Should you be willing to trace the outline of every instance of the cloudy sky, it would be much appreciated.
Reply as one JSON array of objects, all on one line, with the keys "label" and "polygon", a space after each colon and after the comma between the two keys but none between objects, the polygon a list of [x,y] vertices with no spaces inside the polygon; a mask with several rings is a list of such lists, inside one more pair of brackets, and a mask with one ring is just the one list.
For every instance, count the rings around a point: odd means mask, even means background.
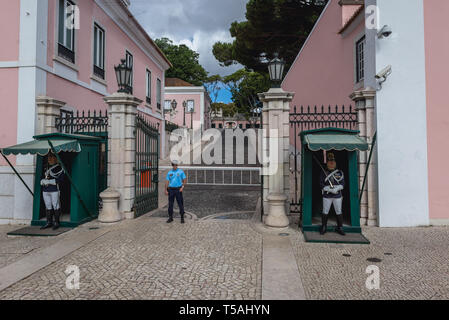
[{"label": "cloudy sky", "polygon": [[227,75],[237,70],[239,66],[234,66],[223,68],[219,66],[218,62],[214,57],[212,53],[212,47],[215,42],[220,41],[232,41],[228,30],[233,21],[241,21],[245,19],[246,6],[247,0],[131,0],[131,5],[130,9],[137,19],[153,39],[167,37],[171,39],[177,44],[185,44],[200,54],[200,63],[211,75],[216,74]]}]

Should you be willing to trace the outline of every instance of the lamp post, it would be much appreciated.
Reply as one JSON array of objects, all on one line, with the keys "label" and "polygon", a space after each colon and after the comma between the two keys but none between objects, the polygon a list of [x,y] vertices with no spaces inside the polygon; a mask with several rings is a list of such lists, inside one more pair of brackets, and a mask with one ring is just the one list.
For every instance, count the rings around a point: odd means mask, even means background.
[{"label": "lamp post", "polygon": [[131,94],[129,93],[131,93],[129,85],[131,76],[132,70],[126,63],[126,59],[121,59],[121,64],[114,66],[115,71],[118,85],[119,89],[118,92]]},{"label": "lamp post", "polygon": [[187,102],[185,101],[183,101],[184,114],[183,117],[183,125],[185,128],[186,124],[186,112]]},{"label": "lamp post", "polygon": [[270,79],[272,82],[272,88],[280,88],[283,77],[285,65],[285,61],[283,59],[279,59],[279,57],[278,53],[274,53],[274,57],[275,58],[270,61],[268,66]]}]

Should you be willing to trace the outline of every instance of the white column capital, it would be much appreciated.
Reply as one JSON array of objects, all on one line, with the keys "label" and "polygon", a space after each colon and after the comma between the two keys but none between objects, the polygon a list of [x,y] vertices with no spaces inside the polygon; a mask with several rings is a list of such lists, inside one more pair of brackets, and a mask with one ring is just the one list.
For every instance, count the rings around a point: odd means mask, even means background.
[{"label": "white column capital", "polygon": [[285,102],[291,102],[294,97],[295,94],[291,92],[287,92],[285,91],[281,88],[270,88],[268,92],[263,93],[259,93],[258,96],[261,102],[267,102],[267,103],[275,101],[278,102],[278,101]]},{"label": "white column capital", "polygon": [[143,101],[129,94],[116,92],[109,96],[104,98],[104,101],[109,105],[131,105],[136,107],[142,103]]}]

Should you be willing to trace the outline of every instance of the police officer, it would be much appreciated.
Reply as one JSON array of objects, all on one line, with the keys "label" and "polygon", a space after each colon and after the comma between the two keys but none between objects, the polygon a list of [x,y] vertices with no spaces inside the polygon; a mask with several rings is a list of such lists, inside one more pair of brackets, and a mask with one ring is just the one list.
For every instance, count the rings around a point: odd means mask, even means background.
[{"label": "police officer", "polygon": [[[58,163],[55,155],[49,152],[48,157],[47,169],[44,174],[45,178],[41,180],[41,184],[43,193],[43,199],[45,204],[46,210],[46,224],[40,229],[47,229],[51,227],[54,231],[60,227],[60,217],[61,213],[60,200],[60,186],[64,179],[65,174],[63,169]],[[53,220],[53,215],[54,217],[54,223]]]},{"label": "police officer", "polygon": [[335,160],[335,155],[332,153],[327,153],[327,167],[321,172],[320,181],[320,185],[323,196],[323,202],[322,225],[320,229],[320,234],[322,235],[326,233],[327,229],[328,214],[332,205],[333,205],[337,216],[337,233],[344,236],[343,225],[342,207],[343,197],[342,192],[345,186],[344,175],[342,171],[337,168],[337,164]]},{"label": "police officer", "polygon": [[174,199],[176,198],[180,212],[181,218],[181,223],[184,223],[184,214],[183,195],[182,193],[184,189],[186,182],[186,176],[183,170],[178,168],[178,164],[177,161],[173,161],[172,164],[173,169],[168,172],[167,174],[165,187],[166,191],[165,192],[169,197],[169,205],[168,209],[169,219],[168,218],[167,223],[173,222],[173,211]]}]

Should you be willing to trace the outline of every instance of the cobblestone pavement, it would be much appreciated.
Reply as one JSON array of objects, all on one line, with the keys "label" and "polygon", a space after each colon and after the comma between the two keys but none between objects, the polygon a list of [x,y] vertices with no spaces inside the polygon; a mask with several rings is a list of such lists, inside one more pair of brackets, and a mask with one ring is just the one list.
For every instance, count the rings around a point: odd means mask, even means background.
[{"label": "cobblestone pavement", "polygon": [[[59,260],[27,278],[0,292],[0,299],[229,299],[261,299],[261,278],[262,236],[253,230],[249,221],[188,221],[183,226],[177,221],[167,225],[164,218],[151,218],[144,216],[135,220],[122,222],[119,227],[71,254]],[[66,276],[64,272],[69,265],[77,265],[80,269],[80,290],[66,290]]]},{"label": "cobblestone pavement", "polygon": [[61,239],[61,237],[25,237],[7,236],[7,233],[21,228],[25,226],[0,225],[0,269],[20,259],[26,255],[34,251],[50,245]]},{"label": "cobblestone pavement", "polygon": [[[260,187],[230,186],[195,186],[191,185],[186,187],[184,194],[184,202],[186,211],[194,213],[199,219],[214,214],[226,212],[249,211],[254,211],[256,208],[257,201],[260,196]],[[177,208],[177,204],[175,204],[175,208]]]},{"label": "cobblestone pavement", "polygon": [[[367,228],[362,232],[371,241],[371,245],[327,244],[307,243],[303,242],[302,234],[296,232],[291,238],[292,244],[307,298],[314,299],[449,299],[449,228],[439,227],[407,228],[395,229]],[[365,283],[369,275],[365,269],[370,265],[375,265],[379,267],[380,275],[380,290],[367,290]],[[368,258],[377,258],[383,261],[375,263],[367,261]]]}]

